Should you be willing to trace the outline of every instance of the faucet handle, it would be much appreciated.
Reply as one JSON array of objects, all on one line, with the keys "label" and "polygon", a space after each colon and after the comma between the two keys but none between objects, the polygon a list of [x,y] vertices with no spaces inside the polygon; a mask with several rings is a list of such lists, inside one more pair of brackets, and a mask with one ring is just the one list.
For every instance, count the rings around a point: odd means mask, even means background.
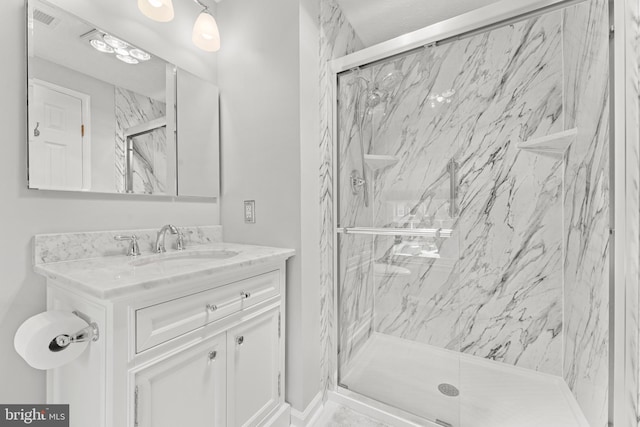
[{"label": "faucet handle", "polygon": [[130,243],[127,252],[127,256],[137,256],[141,254],[138,243],[138,239],[136,235],[127,236],[125,235],[116,235],[113,240],[120,241],[130,241]]},{"label": "faucet handle", "polygon": [[184,238],[184,236],[182,232],[178,229],[176,247],[178,251],[181,251],[185,249]]}]

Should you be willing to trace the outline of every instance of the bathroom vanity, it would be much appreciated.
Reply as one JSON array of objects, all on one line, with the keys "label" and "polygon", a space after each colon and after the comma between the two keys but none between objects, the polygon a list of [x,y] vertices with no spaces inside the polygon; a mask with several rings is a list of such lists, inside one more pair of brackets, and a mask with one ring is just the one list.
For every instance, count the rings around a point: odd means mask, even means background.
[{"label": "bathroom vanity", "polygon": [[[285,260],[294,254],[292,250],[214,242],[195,245],[188,241],[186,250],[144,255],[149,245],[142,239],[143,256],[134,257],[121,255],[47,262],[51,253],[42,249],[37,236],[35,270],[47,278],[47,310],[76,310],[98,325],[100,335],[79,358],[64,366],[47,372],[47,402],[52,403],[69,403],[71,426],[130,427],[289,426],[289,406],[284,402],[285,309]],[[41,246],[54,247],[55,243],[40,241]]]}]

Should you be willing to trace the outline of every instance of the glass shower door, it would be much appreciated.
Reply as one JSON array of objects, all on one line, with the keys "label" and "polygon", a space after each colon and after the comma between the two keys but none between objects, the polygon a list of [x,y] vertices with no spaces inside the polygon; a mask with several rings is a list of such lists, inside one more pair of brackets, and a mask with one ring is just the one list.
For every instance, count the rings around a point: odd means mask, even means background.
[{"label": "glass shower door", "polygon": [[477,427],[550,426],[577,427],[606,424],[608,404],[609,236],[609,179],[608,8],[605,0],[591,0],[454,40],[433,44],[338,75],[337,201],[338,271],[338,384],[419,422],[430,420],[446,426]]},{"label": "glass shower door", "polygon": [[411,74],[424,65],[421,55],[411,55],[398,60],[344,73],[339,76],[338,148],[338,313],[339,347],[338,364],[339,386],[395,408],[411,418],[425,419],[447,426],[459,426],[459,387],[460,377],[458,344],[459,312],[458,293],[459,232],[455,230],[459,212],[460,184],[457,138],[453,132],[445,131],[436,138],[430,138],[430,129],[437,123],[453,119],[450,108],[455,92],[448,88],[442,88],[442,101],[434,97],[428,111],[424,111],[423,99],[407,91]]}]

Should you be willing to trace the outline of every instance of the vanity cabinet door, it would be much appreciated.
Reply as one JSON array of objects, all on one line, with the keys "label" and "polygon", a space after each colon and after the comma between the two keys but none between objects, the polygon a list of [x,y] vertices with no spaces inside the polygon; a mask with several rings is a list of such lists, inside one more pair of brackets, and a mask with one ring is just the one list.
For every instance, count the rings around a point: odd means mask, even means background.
[{"label": "vanity cabinet door", "polygon": [[134,393],[133,427],[174,427],[179,426],[202,427],[226,427],[226,333],[208,339],[194,347],[171,356],[137,373]]},{"label": "vanity cabinet door", "polygon": [[228,358],[228,427],[245,426],[254,426],[279,404],[279,383],[280,379],[278,354],[279,350],[279,333],[278,329],[279,317],[279,310],[275,309],[239,325],[227,332]]}]

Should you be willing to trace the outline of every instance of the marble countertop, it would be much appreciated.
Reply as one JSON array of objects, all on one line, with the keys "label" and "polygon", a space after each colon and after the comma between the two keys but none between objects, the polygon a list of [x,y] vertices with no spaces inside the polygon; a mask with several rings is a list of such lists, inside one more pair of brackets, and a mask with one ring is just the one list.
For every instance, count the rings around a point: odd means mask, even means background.
[{"label": "marble countertop", "polygon": [[[296,251],[289,249],[227,243],[212,243],[204,245],[193,246],[181,252],[172,251],[164,254],[152,254],[135,257],[123,256],[109,256],[40,264],[33,266],[36,272],[59,283],[103,299],[118,298],[141,291],[169,285],[178,281],[201,279],[231,270],[284,260],[294,255]],[[217,258],[207,255],[212,251],[230,251],[238,253],[227,258]]]}]

